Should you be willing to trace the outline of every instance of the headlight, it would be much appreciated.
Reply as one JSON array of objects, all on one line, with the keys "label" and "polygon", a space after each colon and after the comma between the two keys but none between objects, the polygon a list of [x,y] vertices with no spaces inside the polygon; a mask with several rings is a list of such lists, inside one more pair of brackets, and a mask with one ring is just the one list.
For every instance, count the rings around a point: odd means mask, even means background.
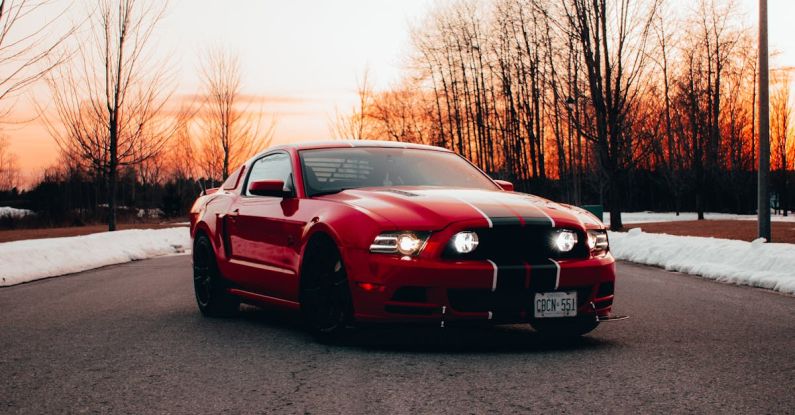
[{"label": "headlight", "polygon": [[452,243],[454,248],[457,252],[462,254],[469,253],[473,251],[478,247],[479,241],[478,237],[476,232],[470,231],[463,231],[454,235],[452,239]]},{"label": "headlight", "polygon": [[554,234],[553,238],[554,246],[561,252],[569,252],[576,246],[577,242],[577,235],[575,232],[567,230],[562,230]]},{"label": "headlight", "polygon": [[606,231],[602,230],[588,230],[588,246],[591,251],[604,251],[609,248],[609,244],[608,237]]},{"label": "headlight", "polygon": [[397,236],[397,249],[401,254],[406,255],[412,255],[418,252],[422,242],[416,235],[409,233],[404,233]]},{"label": "headlight", "polygon": [[377,235],[370,247],[370,252],[377,253],[398,253],[407,256],[412,256],[417,254],[422,250],[429,235],[428,233],[410,232],[388,232]]}]

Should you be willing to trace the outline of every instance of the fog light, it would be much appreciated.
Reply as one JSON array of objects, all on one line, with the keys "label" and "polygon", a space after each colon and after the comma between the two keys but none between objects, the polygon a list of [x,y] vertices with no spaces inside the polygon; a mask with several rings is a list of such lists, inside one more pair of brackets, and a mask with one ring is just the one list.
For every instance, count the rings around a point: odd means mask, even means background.
[{"label": "fog light", "polygon": [[557,233],[554,237],[554,242],[557,249],[561,252],[570,252],[575,246],[577,242],[577,234],[574,232],[566,230],[562,230]]},{"label": "fog light", "polygon": [[458,253],[469,253],[473,251],[478,247],[479,241],[477,233],[470,231],[465,231],[457,233],[453,237],[453,246]]},{"label": "fog light", "polygon": [[359,287],[363,289],[364,291],[371,292],[373,291],[378,292],[383,292],[385,288],[384,285],[365,282],[358,282]]}]

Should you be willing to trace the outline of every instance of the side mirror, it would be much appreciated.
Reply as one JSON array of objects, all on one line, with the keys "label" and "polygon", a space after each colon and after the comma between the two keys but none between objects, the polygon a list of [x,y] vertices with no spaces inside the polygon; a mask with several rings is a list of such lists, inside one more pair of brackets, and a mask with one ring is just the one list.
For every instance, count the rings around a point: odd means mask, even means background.
[{"label": "side mirror", "polygon": [[510,182],[502,180],[493,180],[505,191],[513,191],[514,189],[514,185]]},{"label": "side mirror", "polygon": [[249,193],[259,196],[281,197],[282,198],[292,196],[292,191],[286,188],[283,180],[261,180],[252,182],[249,185]]}]

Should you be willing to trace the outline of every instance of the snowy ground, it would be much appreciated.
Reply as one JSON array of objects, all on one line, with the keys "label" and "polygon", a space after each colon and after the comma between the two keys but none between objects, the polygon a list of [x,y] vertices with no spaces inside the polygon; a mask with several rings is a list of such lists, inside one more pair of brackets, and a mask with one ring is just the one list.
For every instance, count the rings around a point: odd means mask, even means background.
[{"label": "snowy ground", "polygon": [[[765,288],[795,295],[795,244],[765,244],[760,241],[750,242],[724,239],[643,233],[639,228],[626,233],[610,232],[611,251],[617,259],[662,267],[668,270],[693,274],[725,282]],[[172,254],[189,252],[190,240],[187,226],[153,230],[128,230],[71,237],[29,240],[0,243],[0,287],[91,269],[108,265]],[[634,219],[652,221],[648,215],[635,217]],[[656,222],[661,216],[654,216]]]},{"label": "snowy ground", "polygon": [[795,295],[795,244],[765,243],[760,240],[749,242],[734,240],[649,233],[644,233],[637,227],[627,232],[609,232],[611,251],[616,258],[633,262],[661,267],[667,270],[697,275],[723,282],[765,288]]},{"label": "snowy ground", "polygon": [[[647,211],[643,212],[622,212],[622,223],[627,224],[647,223],[654,222],[685,221],[697,220],[697,214],[693,212],[683,212],[678,216],[673,212],[652,212]],[[705,213],[705,220],[757,220],[757,215],[742,215],[722,213]],[[791,215],[786,217],[779,215],[771,215],[771,221],[778,222],[795,222],[795,216]],[[610,224],[610,216],[609,212],[604,212],[604,224]]]},{"label": "snowy ground", "polygon": [[172,254],[184,253],[190,249],[190,238],[187,226],[174,228],[104,232],[81,236],[57,238],[26,240],[0,243],[0,286],[7,286],[49,277],[67,274],[114,264]]},{"label": "snowy ground", "polygon": [[0,218],[8,217],[15,218],[21,218],[33,214],[33,211],[25,209],[19,209],[10,207],[0,206]]}]

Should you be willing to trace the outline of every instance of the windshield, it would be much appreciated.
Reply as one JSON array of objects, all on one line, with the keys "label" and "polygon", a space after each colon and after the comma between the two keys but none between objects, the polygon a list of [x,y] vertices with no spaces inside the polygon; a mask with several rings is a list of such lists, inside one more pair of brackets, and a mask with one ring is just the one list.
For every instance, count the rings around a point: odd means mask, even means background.
[{"label": "windshield", "polygon": [[299,152],[307,196],[334,193],[347,189],[366,187],[414,186],[434,186],[498,190],[497,186],[485,175],[463,158],[453,153],[430,150],[375,147],[359,147],[304,150]]}]

